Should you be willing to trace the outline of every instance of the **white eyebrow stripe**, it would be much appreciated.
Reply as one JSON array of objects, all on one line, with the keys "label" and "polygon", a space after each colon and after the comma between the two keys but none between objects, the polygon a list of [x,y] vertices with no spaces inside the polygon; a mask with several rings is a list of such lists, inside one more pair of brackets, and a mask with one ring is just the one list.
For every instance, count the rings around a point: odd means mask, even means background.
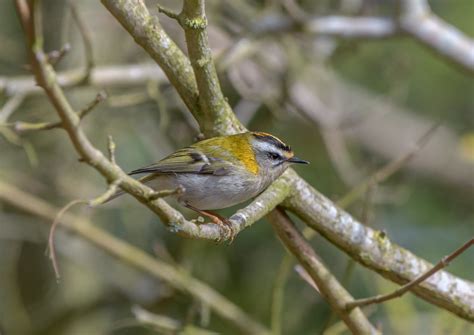
[{"label": "white eyebrow stripe", "polygon": [[259,140],[255,141],[255,145],[258,150],[268,152],[276,152],[281,154],[282,152],[282,150],[271,143],[263,141],[257,141]]}]

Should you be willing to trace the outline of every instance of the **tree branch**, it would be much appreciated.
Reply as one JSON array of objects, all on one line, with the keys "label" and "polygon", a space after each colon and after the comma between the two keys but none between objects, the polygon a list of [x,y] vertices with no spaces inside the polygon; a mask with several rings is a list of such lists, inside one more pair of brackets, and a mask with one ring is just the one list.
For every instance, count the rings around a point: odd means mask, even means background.
[{"label": "tree branch", "polygon": [[179,21],[184,30],[191,65],[194,71],[199,93],[199,101],[202,113],[200,120],[201,131],[210,136],[232,133],[239,133],[245,130],[232,111],[222,92],[214,63],[212,59],[212,52],[209,46],[207,32],[206,28],[208,23],[205,13],[205,0],[184,0],[182,12],[179,16]]},{"label": "tree branch", "polygon": [[417,285],[421,283],[437,272],[449,265],[450,262],[461,254],[474,244],[474,237],[453,252],[447,256],[443,257],[439,262],[428,271],[421,275],[417,278],[402,286],[398,289],[388,294],[380,295],[373,297],[366,298],[353,301],[346,304],[346,309],[350,310],[355,307],[359,307],[366,306],[372,304],[381,303],[401,296]]},{"label": "tree branch", "polygon": [[400,26],[403,31],[409,34],[418,41],[429,48],[433,50],[435,54],[445,58],[467,70],[474,75],[474,40],[464,34],[453,26],[445,22],[433,13],[432,13],[426,0],[400,0],[401,9],[399,20]]}]

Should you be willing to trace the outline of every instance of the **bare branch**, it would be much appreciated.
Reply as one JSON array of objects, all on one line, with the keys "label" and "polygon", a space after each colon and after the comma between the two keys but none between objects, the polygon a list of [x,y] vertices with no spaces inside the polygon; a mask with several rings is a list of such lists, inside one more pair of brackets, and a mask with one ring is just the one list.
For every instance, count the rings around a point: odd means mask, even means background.
[{"label": "bare branch", "polygon": [[426,0],[400,0],[401,7],[401,11],[399,20],[401,29],[409,34],[418,41],[434,51],[436,55],[439,55],[466,69],[472,74],[474,74],[474,40],[464,34],[453,26],[445,22],[433,13],[432,13]]},{"label": "bare branch", "polygon": [[192,68],[193,68],[199,93],[199,101],[201,108],[201,130],[209,136],[228,133],[236,133],[244,131],[244,128],[235,116],[230,107],[222,92],[214,63],[212,59],[212,52],[209,46],[208,40],[208,36],[206,28],[208,23],[205,13],[205,0],[185,0],[183,3],[183,9],[180,15],[180,21],[185,33],[187,46]]},{"label": "bare branch", "polygon": [[346,309],[349,310],[355,307],[360,307],[372,304],[380,303],[385,302],[392,299],[400,297],[414,287],[424,281],[437,272],[444,268],[448,266],[450,262],[461,254],[474,244],[474,237],[453,252],[447,256],[443,257],[438,263],[429,270],[415,279],[402,286],[398,289],[391,293],[357,300],[350,302],[346,304]]}]

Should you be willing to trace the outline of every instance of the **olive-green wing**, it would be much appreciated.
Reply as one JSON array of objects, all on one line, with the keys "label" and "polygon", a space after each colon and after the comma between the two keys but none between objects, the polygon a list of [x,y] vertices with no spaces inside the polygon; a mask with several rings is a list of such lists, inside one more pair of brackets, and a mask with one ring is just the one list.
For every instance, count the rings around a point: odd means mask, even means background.
[{"label": "olive-green wing", "polygon": [[179,150],[156,163],[146,167],[135,170],[129,173],[131,175],[142,173],[174,174],[185,173],[207,174],[218,175],[225,175],[229,173],[230,164],[224,160],[213,157],[210,157],[201,152],[198,148],[192,146],[187,148]]}]

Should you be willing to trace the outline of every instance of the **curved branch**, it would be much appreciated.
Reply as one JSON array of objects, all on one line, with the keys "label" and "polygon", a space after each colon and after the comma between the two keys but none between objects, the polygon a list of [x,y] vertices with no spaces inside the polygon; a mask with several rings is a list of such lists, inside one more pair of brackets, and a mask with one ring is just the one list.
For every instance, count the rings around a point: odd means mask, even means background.
[{"label": "curved branch", "polygon": [[431,49],[437,54],[468,70],[472,74],[474,74],[474,40],[464,34],[453,26],[445,22],[433,13],[432,13],[426,0],[400,0],[401,4],[401,13],[399,21],[401,29],[421,43]]}]

